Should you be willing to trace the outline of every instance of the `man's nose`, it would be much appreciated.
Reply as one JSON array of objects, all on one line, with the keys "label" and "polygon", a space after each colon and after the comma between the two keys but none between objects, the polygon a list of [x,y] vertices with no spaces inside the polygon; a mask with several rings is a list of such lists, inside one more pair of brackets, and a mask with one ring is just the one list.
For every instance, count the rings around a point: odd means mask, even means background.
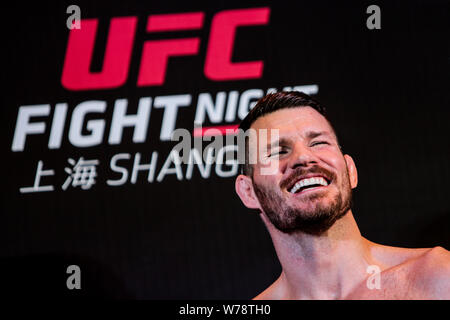
[{"label": "man's nose", "polygon": [[299,142],[295,144],[294,151],[289,162],[289,166],[292,170],[299,166],[305,167],[313,165],[318,163],[318,160],[316,156],[313,152],[308,146],[301,142]]}]

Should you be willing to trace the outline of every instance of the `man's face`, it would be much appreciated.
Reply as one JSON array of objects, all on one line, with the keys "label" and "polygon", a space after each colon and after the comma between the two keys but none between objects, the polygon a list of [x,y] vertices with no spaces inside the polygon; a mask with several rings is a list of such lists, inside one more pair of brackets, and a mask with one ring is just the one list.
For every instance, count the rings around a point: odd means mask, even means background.
[{"label": "man's face", "polygon": [[[280,110],[257,119],[251,128],[256,130],[259,140],[261,137],[258,133],[265,128],[269,133],[273,129],[278,129],[278,137],[274,135],[268,137],[267,148],[250,148],[250,152],[257,152],[259,161],[253,165],[253,188],[259,203],[260,209],[264,212],[275,227],[284,232],[301,231],[312,234],[320,234],[327,230],[350,209],[351,201],[351,185],[346,161],[352,161],[350,157],[342,154],[333,130],[326,119],[319,113],[311,107],[300,107]],[[270,175],[265,171],[268,165],[272,168]]]}]

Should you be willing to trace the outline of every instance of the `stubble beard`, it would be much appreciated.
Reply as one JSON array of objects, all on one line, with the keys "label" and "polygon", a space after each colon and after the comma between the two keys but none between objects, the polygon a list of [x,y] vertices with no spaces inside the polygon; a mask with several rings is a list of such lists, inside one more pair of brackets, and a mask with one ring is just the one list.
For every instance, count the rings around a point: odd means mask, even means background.
[{"label": "stubble beard", "polygon": [[272,224],[280,231],[288,234],[299,231],[309,234],[316,235],[320,235],[327,231],[334,223],[345,215],[350,210],[352,203],[352,192],[350,186],[349,178],[347,173],[342,187],[329,204],[322,202],[321,198],[325,199],[326,195],[321,192],[315,192],[303,197],[303,201],[314,201],[315,203],[312,209],[302,209],[290,207],[279,194],[262,185],[258,185],[253,181],[254,190],[257,197],[264,212]]}]

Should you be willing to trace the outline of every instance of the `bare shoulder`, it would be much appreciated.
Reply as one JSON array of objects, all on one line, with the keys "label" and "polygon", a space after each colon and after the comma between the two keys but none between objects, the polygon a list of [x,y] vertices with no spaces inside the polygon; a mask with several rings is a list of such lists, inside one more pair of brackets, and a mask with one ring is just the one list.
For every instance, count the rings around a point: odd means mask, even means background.
[{"label": "bare shoulder", "polygon": [[428,299],[450,299],[450,252],[440,246],[428,249],[417,256],[405,262],[410,273],[408,278],[411,280],[411,287],[424,293],[425,297]]},{"label": "bare shoulder", "polygon": [[385,279],[391,282],[393,286],[391,290],[403,292],[401,296],[411,299],[450,299],[450,252],[442,247],[424,248],[419,248],[415,249],[409,248],[392,247],[380,245],[377,245],[374,252],[378,261],[382,261],[386,266],[384,273]]},{"label": "bare shoulder", "polygon": [[438,246],[428,250],[423,256],[423,257],[426,261],[432,265],[434,265],[442,267],[450,267],[450,252],[444,248],[439,246]]},{"label": "bare shoulder", "polygon": [[415,263],[415,268],[418,279],[422,281],[424,290],[429,294],[430,298],[435,299],[450,299],[450,252],[442,247],[433,247],[419,257]]}]

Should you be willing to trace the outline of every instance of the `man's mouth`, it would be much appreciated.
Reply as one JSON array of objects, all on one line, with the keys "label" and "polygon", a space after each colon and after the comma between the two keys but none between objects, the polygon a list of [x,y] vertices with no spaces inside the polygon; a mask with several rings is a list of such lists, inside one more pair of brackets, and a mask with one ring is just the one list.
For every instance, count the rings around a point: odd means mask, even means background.
[{"label": "man's mouth", "polygon": [[305,190],[323,186],[327,186],[329,185],[329,181],[325,178],[321,176],[314,176],[312,177],[302,178],[295,183],[289,190],[289,192],[293,194],[298,193]]}]

